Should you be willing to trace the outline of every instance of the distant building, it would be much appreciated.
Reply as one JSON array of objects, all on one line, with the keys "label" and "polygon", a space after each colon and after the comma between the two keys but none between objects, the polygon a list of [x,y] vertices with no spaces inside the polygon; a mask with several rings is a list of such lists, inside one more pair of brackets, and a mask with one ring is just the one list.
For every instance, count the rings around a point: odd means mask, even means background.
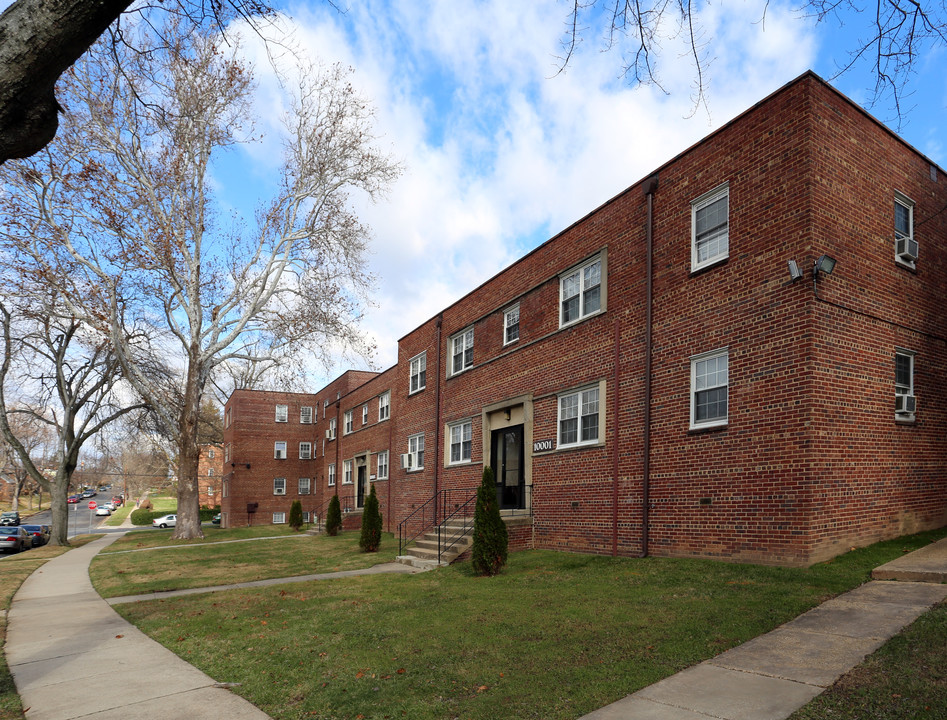
[{"label": "distant building", "polygon": [[200,504],[214,507],[221,504],[222,498],[223,470],[224,466],[223,457],[223,448],[221,444],[200,444],[198,466],[198,481]]},{"label": "distant building", "polygon": [[470,496],[487,464],[494,468],[502,507],[531,514],[532,524],[517,545],[600,554],[716,557],[735,561],[805,565],[878,540],[947,524],[947,315],[943,311],[947,274],[947,182],[943,170],[812,73],[806,73],[583,218],[400,339],[397,365],[380,374],[349,372],[314,394],[236,391],[225,406],[223,511],[226,525],[285,523],[292,499],[300,498],[306,512],[319,517],[335,493],[354,519],[372,482],[376,485],[387,530],[437,505],[438,517]]}]

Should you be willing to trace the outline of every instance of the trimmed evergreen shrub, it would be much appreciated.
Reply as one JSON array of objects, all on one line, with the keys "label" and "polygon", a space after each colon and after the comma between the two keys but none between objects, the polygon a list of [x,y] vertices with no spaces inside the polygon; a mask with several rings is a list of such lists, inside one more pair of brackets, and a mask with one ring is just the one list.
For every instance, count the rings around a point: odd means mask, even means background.
[{"label": "trimmed evergreen shrub", "polygon": [[331,499],[327,510],[325,528],[327,536],[336,536],[341,528],[342,524],[341,509],[339,500],[337,495],[333,495]]},{"label": "trimmed evergreen shrub", "polygon": [[492,468],[486,467],[483,472],[482,482],[478,489],[475,513],[473,543],[471,552],[474,571],[480,576],[493,576],[498,574],[507,561],[508,547],[508,534],[506,526],[501,517],[497,497],[497,491]]},{"label": "trimmed evergreen shrub", "polygon": [[383,520],[379,508],[379,504],[374,485],[372,485],[363,509],[361,532],[359,544],[363,552],[375,552],[379,549],[383,525]]},{"label": "trimmed evergreen shrub", "polygon": [[293,501],[290,509],[288,523],[293,530],[298,532],[300,530],[303,523],[303,518],[301,501],[297,499]]}]

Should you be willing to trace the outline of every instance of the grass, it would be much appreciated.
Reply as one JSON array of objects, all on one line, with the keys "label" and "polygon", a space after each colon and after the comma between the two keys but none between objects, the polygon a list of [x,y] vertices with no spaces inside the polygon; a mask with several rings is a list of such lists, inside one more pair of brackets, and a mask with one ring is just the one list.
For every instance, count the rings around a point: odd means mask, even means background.
[{"label": "grass", "polygon": [[942,603],[922,616],[904,631],[890,640],[863,663],[844,676],[831,688],[791,716],[791,720],[943,720],[947,707],[947,604]]},{"label": "grass", "polygon": [[[383,540],[382,549],[389,548],[388,554],[363,554],[358,549],[358,533],[345,533],[333,538],[295,533],[287,527],[260,526],[234,529],[205,528],[206,536],[204,540],[170,541],[171,529],[130,532],[97,556],[91,564],[90,574],[94,587],[104,597],[111,597],[337,571],[364,568],[393,559],[394,541],[390,534]],[[224,542],[277,535],[278,539],[253,542]]]},{"label": "grass", "polygon": [[[827,599],[867,581],[870,569],[947,534],[944,530],[877,544],[807,569],[735,565],[705,560],[629,559],[535,551],[514,553],[502,575],[491,579],[473,577],[468,563],[417,576],[375,576],[174,598],[116,606],[117,610],[154,638],[220,681],[241,683],[236,691],[275,718],[398,718],[575,718],[771,629]],[[178,562],[177,575],[201,574],[204,568]],[[315,539],[314,547],[332,548],[328,540],[348,540],[348,535]],[[288,541],[272,541],[285,552]]]},{"label": "grass", "polygon": [[[49,560],[69,550],[68,547],[48,545],[11,556],[5,556],[0,562],[0,575],[3,579],[0,583],[0,636],[0,648],[5,643],[7,622],[7,612],[11,605],[13,597],[26,578]],[[0,652],[0,720],[21,720],[24,716],[21,702],[5,659],[5,653]],[[72,538],[73,547],[80,546],[99,536],[87,536]]]}]

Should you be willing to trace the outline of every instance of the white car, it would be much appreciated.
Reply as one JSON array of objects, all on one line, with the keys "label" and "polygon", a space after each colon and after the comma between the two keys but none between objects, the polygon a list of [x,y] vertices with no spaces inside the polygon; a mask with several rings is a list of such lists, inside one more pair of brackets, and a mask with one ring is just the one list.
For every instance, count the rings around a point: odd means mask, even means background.
[{"label": "white car", "polygon": [[117,506],[113,503],[112,502],[108,502],[108,503],[103,504],[102,508],[103,507],[107,508],[109,511],[113,512],[115,511]]},{"label": "white car", "polygon": [[175,527],[176,523],[176,514],[170,514],[159,518],[154,519],[152,522],[153,527],[160,528]]},{"label": "white car", "polygon": [[95,516],[111,516],[111,511],[107,507],[103,506],[98,506],[95,511]]}]

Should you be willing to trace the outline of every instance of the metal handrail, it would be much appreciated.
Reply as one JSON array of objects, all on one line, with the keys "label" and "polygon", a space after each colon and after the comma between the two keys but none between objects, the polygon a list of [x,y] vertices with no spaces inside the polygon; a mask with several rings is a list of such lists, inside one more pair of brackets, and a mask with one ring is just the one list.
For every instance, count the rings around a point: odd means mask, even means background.
[{"label": "metal handrail", "polygon": [[[349,495],[338,495],[342,514],[345,514],[355,509],[355,494],[354,492]],[[332,495],[324,502],[319,510],[313,513],[314,524],[318,526],[320,522],[320,518],[325,518],[328,506],[332,499],[336,495]]]},{"label": "metal handrail", "polygon": [[464,488],[466,489],[444,489],[439,491],[398,524],[399,545],[399,555],[404,554],[404,549],[417,538],[441,524],[441,519],[446,508],[450,506],[453,495],[459,493],[469,499],[471,492],[475,497],[476,489]]}]

